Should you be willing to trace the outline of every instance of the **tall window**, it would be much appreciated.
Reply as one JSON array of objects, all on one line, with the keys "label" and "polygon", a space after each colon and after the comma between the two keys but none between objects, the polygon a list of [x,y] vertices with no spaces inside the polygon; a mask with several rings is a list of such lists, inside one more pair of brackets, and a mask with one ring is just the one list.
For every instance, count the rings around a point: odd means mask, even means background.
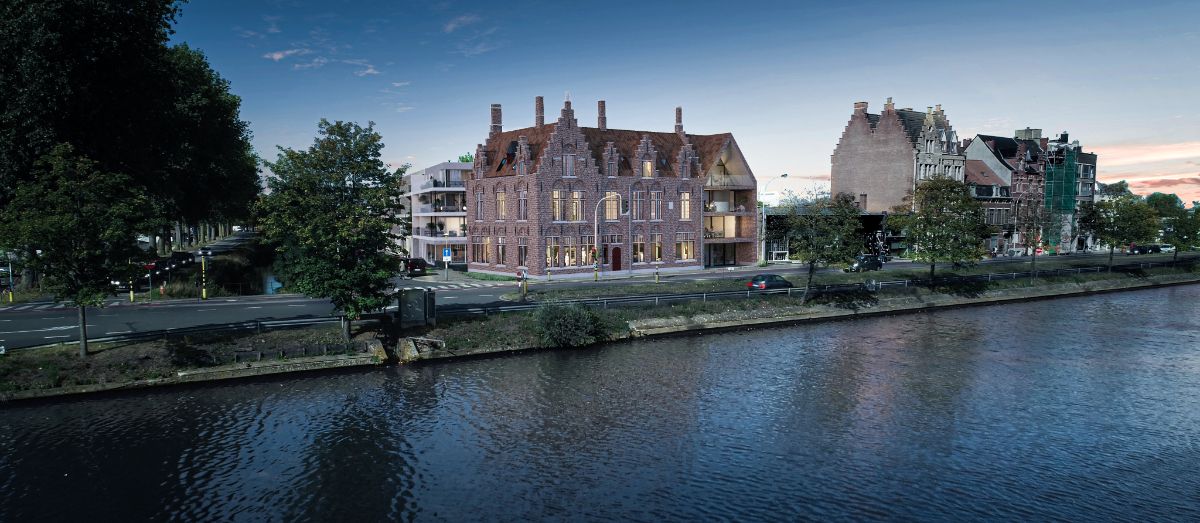
[{"label": "tall window", "polygon": [[654,170],[653,161],[647,160],[642,162],[642,178],[652,178],[654,175]]},{"label": "tall window", "polygon": [[519,191],[518,214],[518,220],[528,220],[528,191],[524,188]]},{"label": "tall window", "polygon": [[690,192],[680,192],[680,220],[690,220],[691,211]]},{"label": "tall window", "polygon": [[559,237],[546,237],[546,267],[558,267],[560,264],[560,254]]},{"label": "tall window", "polygon": [[491,263],[492,245],[492,236],[487,236],[483,238],[483,256],[482,263]]},{"label": "tall window", "polygon": [[478,221],[483,219],[484,207],[484,195],[483,191],[478,191],[476,194],[476,211],[475,220]]},{"label": "tall window", "polygon": [[594,236],[587,235],[581,237],[580,245],[580,249],[582,261],[581,265],[593,265],[596,261],[596,256],[594,240]]},{"label": "tall window", "polygon": [[527,237],[519,237],[518,240],[518,266],[523,267],[527,267],[528,253]]},{"label": "tall window", "polygon": [[496,240],[496,263],[500,265],[505,265],[506,261],[505,236],[499,236]]},{"label": "tall window", "polygon": [[582,198],[582,191],[575,190],[571,192],[571,196],[569,214],[569,220],[574,221],[583,221]]},{"label": "tall window", "polygon": [[560,190],[552,190],[552,219],[556,221],[563,221],[565,218],[565,209],[564,192]]},{"label": "tall window", "polygon": [[695,260],[695,237],[694,233],[688,232],[678,232],[676,235],[676,260]]},{"label": "tall window", "polygon": [[567,154],[562,157],[564,172],[564,177],[575,177],[575,170],[576,156],[573,154]]},{"label": "tall window", "polygon": [[651,239],[650,252],[650,261],[659,262],[663,260],[663,256],[662,233],[654,233],[650,235]]},{"label": "tall window", "polygon": [[502,190],[496,193],[496,220],[498,221],[506,219],[507,215],[507,205],[506,192]]},{"label": "tall window", "polygon": [[617,161],[609,161],[608,164],[608,177],[617,177]]},{"label": "tall window", "polygon": [[481,236],[472,236],[471,239],[472,246],[471,247],[471,261],[477,263],[483,263],[485,258],[484,251],[483,240]]},{"label": "tall window", "polygon": [[579,265],[579,261],[575,243],[575,238],[571,236],[562,237],[563,245],[564,261],[563,266],[570,267]]},{"label": "tall window", "polygon": [[605,193],[604,212],[605,220],[614,221],[618,219],[620,206],[620,200],[616,191],[608,191]]},{"label": "tall window", "polygon": [[602,241],[600,248],[603,263],[609,263],[609,251],[612,246],[619,246],[623,245],[623,235],[616,234],[601,235]]},{"label": "tall window", "polygon": [[645,191],[633,191],[632,214],[632,219],[637,220],[644,220],[645,195]]},{"label": "tall window", "polygon": [[633,237],[633,242],[632,257],[634,263],[640,263],[645,262],[645,247],[646,249],[645,240],[645,236],[642,234],[635,234]]},{"label": "tall window", "polygon": [[663,191],[650,191],[650,220],[657,220],[661,219],[661,207]]}]

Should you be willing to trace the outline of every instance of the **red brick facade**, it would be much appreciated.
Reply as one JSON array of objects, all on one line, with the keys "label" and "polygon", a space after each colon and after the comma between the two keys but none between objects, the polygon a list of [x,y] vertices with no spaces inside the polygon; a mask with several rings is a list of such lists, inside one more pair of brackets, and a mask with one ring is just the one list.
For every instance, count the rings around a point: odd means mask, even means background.
[{"label": "red brick facade", "polygon": [[[731,134],[689,135],[682,132],[681,115],[677,113],[676,132],[668,133],[608,129],[602,101],[598,106],[598,127],[579,127],[569,100],[554,123],[503,132],[499,105],[493,105],[489,140],[476,148],[474,179],[467,181],[468,270],[512,274],[522,271],[534,276],[569,274],[590,275],[593,271],[597,205],[606,194],[615,193],[621,196],[599,203],[599,264],[602,273],[682,269],[709,264],[747,264],[756,262],[754,180]],[[723,200],[706,213],[705,202]],[[540,96],[536,121],[542,121]],[[631,212],[622,216],[622,202]],[[719,224],[722,233],[709,231]]]}]

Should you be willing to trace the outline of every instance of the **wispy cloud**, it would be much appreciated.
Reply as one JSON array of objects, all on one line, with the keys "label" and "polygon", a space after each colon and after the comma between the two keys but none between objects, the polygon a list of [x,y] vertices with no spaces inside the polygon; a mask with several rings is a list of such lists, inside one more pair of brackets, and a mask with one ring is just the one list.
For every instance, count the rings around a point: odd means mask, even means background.
[{"label": "wispy cloud", "polygon": [[502,43],[494,41],[491,36],[496,32],[497,28],[492,28],[485,31],[480,32],[458,43],[456,52],[466,57],[474,57],[494,50],[502,46]]},{"label": "wispy cloud", "polygon": [[1200,186],[1200,176],[1192,176],[1194,177],[1170,179],[1158,179],[1133,182],[1131,185],[1136,188],[1158,189],[1163,188],[1186,188],[1190,186]]},{"label": "wispy cloud", "polygon": [[266,33],[274,34],[282,32],[277,22],[282,18],[279,16],[263,16],[263,20],[268,24],[265,30]]},{"label": "wispy cloud", "polygon": [[299,56],[309,54],[311,50],[303,48],[294,48],[285,50],[270,52],[263,55],[263,57],[277,62],[292,56]]},{"label": "wispy cloud", "polygon": [[239,37],[247,39],[251,38],[255,38],[260,39],[266,37],[261,33],[246,29],[236,25],[233,29],[238,35]]},{"label": "wispy cloud", "polygon": [[330,61],[327,58],[319,56],[308,62],[298,63],[294,64],[293,69],[298,70],[313,69],[322,67]]},{"label": "wispy cloud", "polygon": [[411,82],[409,81],[403,81],[399,82],[392,82],[391,85],[398,88],[407,86],[411,84]]},{"label": "wispy cloud", "polygon": [[1099,156],[1104,166],[1111,167],[1139,165],[1154,162],[1200,158],[1200,141],[1152,144],[1117,144],[1105,146],[1097,146],[1092,148]]},{"label": "wispy cloud", "polygon": [[343,63],[354,65],[360,67],[353,74],[360,77],[370,75],[377,75],[381,73],[377,69],[365,59],[355,59],[353,60],[342,60]]},{"label": "wispy cloud", "polygon": [[472,14],[466,14],[455,17],[444,25],[443,30],[446,33],[451,33],[460,28],[477,22],[481,19],[479,16]]}]

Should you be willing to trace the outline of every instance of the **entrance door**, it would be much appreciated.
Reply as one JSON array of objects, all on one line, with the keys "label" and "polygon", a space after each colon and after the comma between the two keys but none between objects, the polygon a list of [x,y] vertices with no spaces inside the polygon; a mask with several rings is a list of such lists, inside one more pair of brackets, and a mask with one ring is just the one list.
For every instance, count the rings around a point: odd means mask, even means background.
[{"label": "entrance door", "polygon": [[620,247],[612,247],[612,271],[621,271],[621,251]]}]

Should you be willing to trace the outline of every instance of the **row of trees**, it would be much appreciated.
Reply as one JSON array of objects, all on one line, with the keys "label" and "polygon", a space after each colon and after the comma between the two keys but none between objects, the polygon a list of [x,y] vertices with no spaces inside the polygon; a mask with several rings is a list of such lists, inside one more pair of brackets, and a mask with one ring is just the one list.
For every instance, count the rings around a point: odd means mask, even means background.
[{"label": "row of trees", "polygon": [[[984,208],[971,194],[967,185],[949,178],[940,177],[921,183],[912,194],[911,202],[894,209],[888,219],[888,228],[905,236],[908,247],[908,256],[915,261],[929,264],[930,279],[934,280],[937,263],[971,266],[985,255],[984,240],[998,230],[986,224]],[[1116,246],[1150,242],[1158,238],[1177,246],[1176,253],[1200,242],[1200,208],[1187,210],[1177,196],[1158,193],[1142,198],[1129,192],[1126,186],[1114,184],[1113,193],[1097,204],[1084,204],[1077,220],[1080,233],[1093,236],[1109,247],[1109,269]],[[808,270],[804,296],[806,302],[816,266],[848,263],[866,249],[866,237],[860,227],[859,212],[851,195],[814,193],[804,197],[790,196],[782,202],[784,226],[768,231],[768,240],[788,240],[793,255],[806,262]],[[1037,201],[1022,202],[1015,214],[1015,229],[1026,238],[1040,238],[1050,227],[1061,227],[1062,216],[1056,216]],[[1037,256],[1032,256],[1030,268],[1035,269]]]},{"label": "row of trees", "polygon": [[172,227],[247,220],[260,187],[247,123],[239,119],[240,99],[229,92],[229,84],[213,70],[202,53],[183,44],[168,44],[179,8],[174,0],[17,0],[0,5],[0,248],[17,255],[26,286],[37,278],[43,290],[80,308],[80,353],[87,354],[85,307],[99,305],[112,291],[110,281],[131,275],[130,261],[149,255],[137,248],[138,233],[161,237]]}]

